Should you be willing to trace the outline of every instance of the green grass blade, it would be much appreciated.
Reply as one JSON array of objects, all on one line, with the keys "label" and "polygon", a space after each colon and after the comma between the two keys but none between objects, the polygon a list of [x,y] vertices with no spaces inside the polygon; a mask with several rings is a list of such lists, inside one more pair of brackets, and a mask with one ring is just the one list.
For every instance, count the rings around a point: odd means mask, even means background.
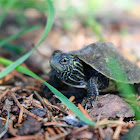
[{"label": "green grass blade", "polygon": [[[5,5],[5,6],[1,15],[0,16],[0,28],[2,24],[4,19],[5,19],[6,16],[9,10],[9,8],[10,10],[17,1],[18,0],[16,0],[9,0]],[[0,4],[2,3],[1,1]]]},{"label": "green grass blade", "polygon": [[[26,51],[26,47],[25,49],[22,45],[22,47],[19,45],[12,45],[8,43],[6,43],[5,45],[4,43],[4,48],[10,52],[12,52],[18,54],[18,55],[25,54]],[[1,38],[0,40],[2,40]]]},{"label": "green grass blade", "polygon": [[46,2],[48,6],[48,12],[47,25],[46,25],[44,33],[41,39],[37,45],[36,47],[37,47],[44,41],[46,37],[49,33],[53,25],[54,19],[54,9],[51,1],[50,0],[46,0]]},{"label": "green grass blade", "polygon": [[31,55],[36,49],[44,40],[50,31],[52,27],[54,19],[54,9],[52,4],[50,0],[46,0],[46,2],[48,5],[48,16],[47,23],[45,29],[45,30],[41,39],[37,45],[36,44],[35,48],[30,51],[26,54],[21,57],[17,60],[2,71],[0,73],[0,78],[4,77],[6,75],[16,68],[16,67],[22,63],[31,56]]},{"label": "green grass blade", "polygon": [[1,129],[2,132],[0,134],[0,138],[1,138],[5,135],[8,130],[9,120],[9,115],[10,117],[9,112],[8,110],[8,114],[6,122],[4,128],[1,128],[5,130],[2,131]]},{"label": "green grass blade", "polygon": [[42,26],[38,25],[36,26],[30,27],[21,31],[16,34],[13,35],[2,41],[0,41],[0,47],[1,47],[12,40],[20,36],[25,33],[29,32],[41,27]]},{"label": "green grass blade", "polygon": [[32,54],[34,50],[32,50],[26,54],[19,59],[17,60],[13,63],[7,67],[2,71],[0,73],[0,78],[4,77],[5,76],[13,70],[25,60]]},{"label": "green grass blade", "polygon": [[[16,70],[20,72],[35,78],[40,80],[54,93],[60,101],[61,101],[70,109],[75,113],[80,120],[89,125],[95,125],[95,122],[92,121],[85,117],[82,112],[78,109],[77,108],[73,103],[68,100],[65,96],[56,89],[42,79],[34,73],[28,69],[20,65],[17,67],[16,66]],[[0,58],[0,63],[1,63],[7,66],[12,64],[13,62],[9,60],[5,59],[1,57]]]}]

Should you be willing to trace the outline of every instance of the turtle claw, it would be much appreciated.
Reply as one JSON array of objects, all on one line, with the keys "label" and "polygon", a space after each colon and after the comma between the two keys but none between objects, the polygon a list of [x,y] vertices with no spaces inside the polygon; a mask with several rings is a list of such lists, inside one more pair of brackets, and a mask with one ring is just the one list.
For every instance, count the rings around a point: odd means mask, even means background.
[{"label": "turtle claw", "polygon": [[90,109],[90,108],[94,107],[94,102],[96,101],[89,99],[91,98],[84,98],[81,104],[82,104],[82,105],[85,109],[86,110]]},{"label": "turtle claw", "polygon": [[93,107],[91,102],[87,102],[85,106],[85,110],[87,110]]}]

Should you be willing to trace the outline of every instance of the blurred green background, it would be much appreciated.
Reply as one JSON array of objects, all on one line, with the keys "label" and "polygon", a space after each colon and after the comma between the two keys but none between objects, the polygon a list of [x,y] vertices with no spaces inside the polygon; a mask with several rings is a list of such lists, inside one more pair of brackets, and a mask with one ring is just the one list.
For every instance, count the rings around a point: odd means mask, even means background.
[{"label": "blurred green background", "polygon": [[[124,1],[118,0],[85,0],[76,0],[78,1],[70,0],[55,0],[51,1],[53,2],[56,14],[56,18],[61,18],[64,20],[63,27],[69,30],[72,25],[72,20],[77,18],[89,26],[91,26],[91,20],[93,20],[93,24],[96,26],[99,26],[97,21],[95,24],[95,18],[95,17],[100,14],[106,14],[109,16],[114,16],[113,14],[118,12],[119,13],[123,11],[126,12],[130,13],[134,13],[134,9],[136,9],[139,2],[136,0],[122,0]],[[0,3],[0,9],[1,13],[0,24],[1,25],[4,20],[5,19],[7,14],[12,12],[20,24],[24,25],[26,22],[26,16],[28,16],[26,10],[31,8],[38,11],[43,14],[45,14],[46,13],[45,8],[45,1],[43,0],[27,0],[29,1],[21,0],[11,0],[13,1],[5,0],[1,0]],[[37,13],[33,13],[31,14],[35,14]],[[100,28],[102,27],[97,27]]]},{"label": "blurred green background", "polygon": [[[55,12],[55,18],[53,28],[51,32],[44,42],[40,45],[39,50],[41,54],[46,56],[45,60],[40,55],[33,55],[28,61],[32,68],[32,62],[34,58],[38,57],[36,64],[38,68],[44,71],[48,71],[49,63],[45,61],[50,57],[52,52],[56,49],[60,49],[66,51],[74,50],[79,49],[88,44],[101,40],[113,42],[117,47],[122,48],[122,51],[127,52],[125,55],[130,59],[135,62],[140,58],[139,50],[140,41],[139,37],[140,31],[139,27],[140,25],[140,15],[138,14],[140,11],[140,2],[137,0],[79,0],[51,0],[54,6]],[[44,29],[45,24],[47,16],[46,5],[45,0],[0,0],[0,42],[28,27],[31,27],[35,25],[42,25],[42,28],[32,32],[24,34],[16,39],[15,39],[4,45],[0,46],[0,55],[7,57],[11,59],[16,60],[21,55],[29,51],[38,41]],[[40,60],[43,64],[43,66],[40,64]]]}]

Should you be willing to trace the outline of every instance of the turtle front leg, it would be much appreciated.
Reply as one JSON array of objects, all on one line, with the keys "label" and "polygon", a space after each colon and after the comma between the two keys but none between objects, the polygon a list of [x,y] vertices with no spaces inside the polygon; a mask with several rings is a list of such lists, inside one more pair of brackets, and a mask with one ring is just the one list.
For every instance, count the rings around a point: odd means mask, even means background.
[{"label": "turtle front leg", "polygon": [[96,80],[96,78],[95,77],[91,77],[88,82],[87,87],[87,97],[84,98],[82,102],[82,105],[86,108],[84,109],[88,109],[92,107],[93,107],[93,105],[95,101],[96,100],[98,95],[99,95],[98,87],[96,86],[98,86]]}]

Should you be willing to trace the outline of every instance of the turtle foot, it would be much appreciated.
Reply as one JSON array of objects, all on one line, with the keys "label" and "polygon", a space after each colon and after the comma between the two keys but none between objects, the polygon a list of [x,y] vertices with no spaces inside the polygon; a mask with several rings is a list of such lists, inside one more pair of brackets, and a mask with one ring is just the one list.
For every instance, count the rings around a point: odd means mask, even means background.
[{"label": "turtle foot", "polygon": [[81,102],[82,106],[86,109],[85,110],[91,109],[90,108],[94,107],[94,102],[96,101],[90,98],[85,97],[82,102],[82,104]]}]

